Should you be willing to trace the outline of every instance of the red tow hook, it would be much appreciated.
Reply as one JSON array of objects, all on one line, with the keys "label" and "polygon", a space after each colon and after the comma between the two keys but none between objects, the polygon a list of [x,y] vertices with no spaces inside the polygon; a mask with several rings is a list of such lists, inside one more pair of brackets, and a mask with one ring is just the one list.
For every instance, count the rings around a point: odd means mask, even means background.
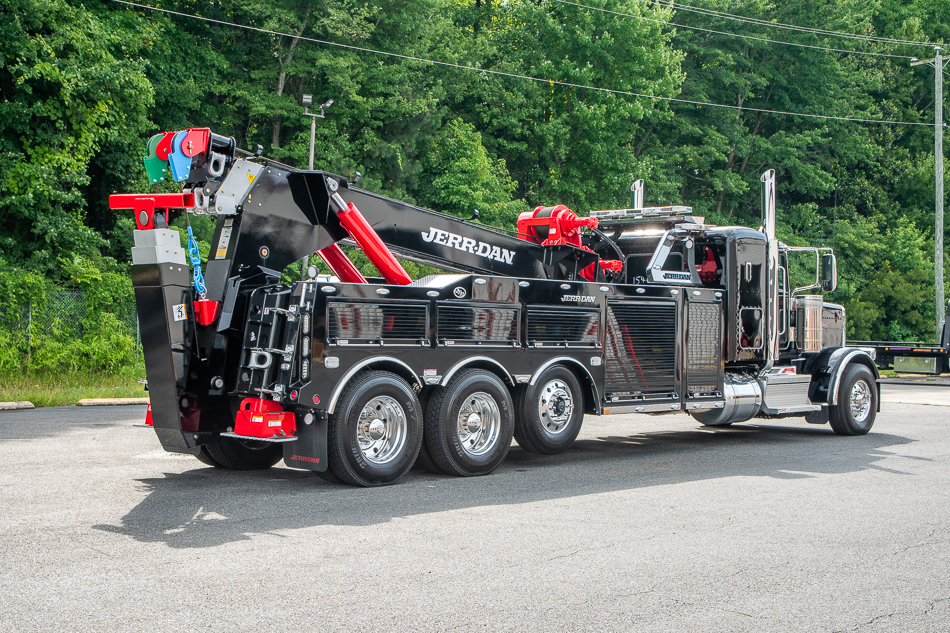
[{"label": "red tow hook", "polygon": [[209,300],[195,300],[195,319],[198,324],[204,326],[210,325],[214,323],[217,317],[220,302]]}]

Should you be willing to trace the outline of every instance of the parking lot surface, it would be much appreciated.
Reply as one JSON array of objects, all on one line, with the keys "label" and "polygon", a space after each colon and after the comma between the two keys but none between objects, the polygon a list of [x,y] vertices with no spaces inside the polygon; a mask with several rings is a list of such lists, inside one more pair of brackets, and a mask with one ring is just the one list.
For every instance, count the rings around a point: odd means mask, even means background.
[{"label": "parking lot surface", "polygon": [[588,417],[576,447],[557,458],[529,454],[514,446],[505,464],[493,475],[465,480],[413,471],[400,486],[360,489],[327,483],[307,472],[280,467],[255,473],[211,469],[189,456],[164,453],[150,429],[141,428],[145,407],[66,408],[0,412],[0,631],[947,631],[950,626],[950,407],[950,388],[887,384],[882,412],[871,434],[851,439],[799,420],[759,421],[711,431],[684,415]]}]

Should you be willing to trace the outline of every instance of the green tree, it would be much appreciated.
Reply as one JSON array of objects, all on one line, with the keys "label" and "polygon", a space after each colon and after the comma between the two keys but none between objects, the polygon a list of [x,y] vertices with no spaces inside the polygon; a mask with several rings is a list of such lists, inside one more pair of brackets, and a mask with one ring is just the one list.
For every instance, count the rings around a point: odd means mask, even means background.
[{"label": "green tree", "polygon": [[[139,142],[149,126],[147,115],[153,92],[136,57],[155,30],[125,11],[103,18],[63,0],[9,0],[0,7],[0,50],[4,63],[0,73],[0,199],[0,247],[8,264],[22,265],[54,278],[63,277],[59,259],[76,255],[98,258],[106,244],[102,235],[86,213],[91,164],[102,152],[121,147],[130,152],[140,153]],[[112,175],[111,186],[122,189],[138,180],[137,170],[129,170],[130,161],[122,160]]]}]

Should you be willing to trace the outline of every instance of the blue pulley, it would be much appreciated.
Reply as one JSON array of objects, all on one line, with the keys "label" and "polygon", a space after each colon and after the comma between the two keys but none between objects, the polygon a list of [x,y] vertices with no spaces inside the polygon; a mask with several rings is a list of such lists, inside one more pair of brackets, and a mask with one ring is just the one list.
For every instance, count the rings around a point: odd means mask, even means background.
[{"label": "blue pulley", "polygon": [[171,151],[168,156],[168,160],[174,182],[180,182],[186,180],[190,174],[190,171],[193,158],[185,155],[180,145],[188,133],[188,129],[177,133],[173,138],[171,142]]}]

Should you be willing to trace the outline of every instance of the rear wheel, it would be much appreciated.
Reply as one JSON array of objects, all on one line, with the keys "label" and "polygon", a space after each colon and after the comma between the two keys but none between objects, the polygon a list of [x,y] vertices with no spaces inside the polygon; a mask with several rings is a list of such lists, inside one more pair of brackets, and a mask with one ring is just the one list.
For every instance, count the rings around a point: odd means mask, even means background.
[{"label": "rear wheel", "polygon": [[841,435],[854,436],[867,434],[873,425],[876,417],[878,395],[873,374],[868,368],[859,363],[845,367],[839,386],[837,397],[837,404],[830,407],[829,416],[830,425],[835,433]]},{"label": "rear wheel", "polygon": [[234,470],[253,470],[270,468],[283,458],[283,447],[278,443],[224,437],[202,445],[199,460],[208,463],[200,457],[205,453],[212,465]]},{"label": "rear wheel", "polygon": [[471,476],[488,474],[500,466],[510,449],[514,426],[513,405],[507,387],[496,375],[483,370],[473,369],[459,372],[445,387],[434,392],[428,403],[425,420],[427,446],[431,457],[440,470],[450,475]]},{"label": "rear wheel", "polygon": [[[433,474],[442,474],[442,470],[438,466],[433,459],[429,451],[426,443],[424,434],[423,441],[415,465],[427,472]],[[428,402],[435,388],[428,387],[419,394],[419,397],[423,412],[427,411]]]},{"label": "rear wheel", "polygon": [[197,459],[208,466],[220,468],[223,466],[212,458],[209,453],[205,445],[199,446],[199,452],[196,456]]},{"label": "rear wheel", "polygon": [[516,418],[514,436],[520,446],[528,451],[547,455],[561,454],[572,446],[581,428],[584,415],[583,394],[578,380],[570,370],[562,366],[548,368],[533,385],[526,385],[518,391],[515,402]]},{"label": "rear wheel", "polygon": [[410,386],[403,378],[387,371],[369,371],[358,375],[348,384],[336,407],[336,412],[330,417],[328,431],[329,466],[335,476],[345,483],[363,486],[377,486],[395,483],[407,473],[416,460],[422,440],[422,411],[418,399]]}]

